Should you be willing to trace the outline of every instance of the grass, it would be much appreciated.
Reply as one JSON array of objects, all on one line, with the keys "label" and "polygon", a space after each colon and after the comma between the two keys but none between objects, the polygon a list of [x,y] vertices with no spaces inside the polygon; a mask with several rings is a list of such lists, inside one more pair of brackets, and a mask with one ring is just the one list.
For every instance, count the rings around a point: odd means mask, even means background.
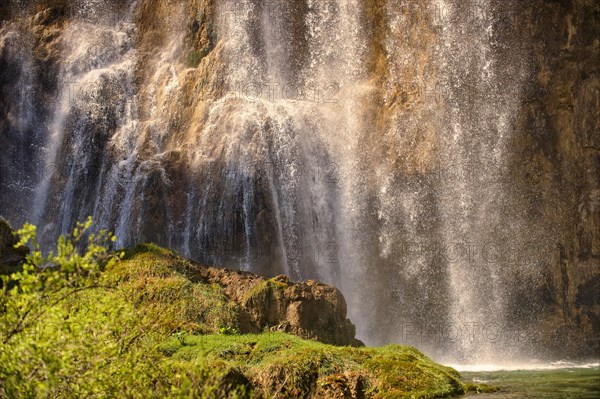
[{"label": "grass", "polygon": [[273,300],[274,295],[277,290],[281,290],[287,287],[286,283],[275,280],[275,278],[270,279],[261,281],[248,290],[245,295],[243,299],[243,303],[254,302],[258,304],[264,304],[268,302]]}]

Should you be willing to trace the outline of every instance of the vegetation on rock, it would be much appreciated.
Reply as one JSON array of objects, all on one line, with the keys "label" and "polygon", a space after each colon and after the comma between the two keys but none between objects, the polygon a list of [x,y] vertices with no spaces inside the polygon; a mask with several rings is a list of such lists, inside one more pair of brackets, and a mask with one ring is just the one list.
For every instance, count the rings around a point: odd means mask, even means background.
[{"label": "vegetation on rock", "polygon": [[[377,348],[334,346],[279,332],[239,335],[241,305],[227,295],[228,287],[206,280],[206,275],[217,271],[201,269],[170,251],[149,244],[126,252],[109,252],[108,247],[115,237],[105,232],[92,235],[90,220],[77,226],[72,235],[60,238],[55,252],[44,256],[37,245],[35,227],[27,224],[20,232],[17,248],[29,243],[31,250],[20,270],[2,277],[0,300],[0,398],[152,397],[307,398],[430,398],[462,393],[467,389],[456,371],[433,362],[414,348],[394,345]],[[280,278],[268,280],[247,277],[254,283],[239,292],[251,302],[265,291],[286,291],[292,283]]]},{"label": "vegetation on rock", "polygon": [[389,345],[379,348],[337,347],[299,338],[285,333],[275,332],[235,336],[207,335],[188,335],[168,339],[160,347],[161,352],[182,369],[193,370],[197,364],[219,364],[232,375],[238,375],[246,390],[261,398],[356,398],[361,397],[394,398],[430,398],[447,396],[465,391],[459,375],[452,369],[436,364],[414,348],[397,345]]}]

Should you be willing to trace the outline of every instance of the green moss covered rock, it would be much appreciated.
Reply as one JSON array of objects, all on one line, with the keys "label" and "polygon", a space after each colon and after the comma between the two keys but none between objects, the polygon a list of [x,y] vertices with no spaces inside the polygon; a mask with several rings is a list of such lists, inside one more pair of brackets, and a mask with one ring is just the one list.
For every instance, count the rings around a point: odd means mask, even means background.
[{"label": "green moss covered rock", "polygon": [[[1,290],[0,339],[0,398],[104,398],[109,397],[148,398],[432,398],[460,394],[469,390],[455,370],[437,364],[412,347],[393,345],[377,348],[350,346],[354,339],[354,330],[346,330],[347,336],[336,336],[345,321],[345,303],[336,288],[316,283],[292,283],[283,275],[270,280],[254,275],[198,265],[155,245],[144,245],[124,253],[109,254],[104,245],[91,245],[86,254],[80,254],[77,244],[85,234],[77,229],[72,236],[60,239],[56,254],[45,257],[35,249],[20,272],[3,278],[13,289]],[[263,325],[265,330],[283,326],[298,335],[281,332],[243,333]],[[20,232],[35,247],[35,228],[29,225]],[[316,341],[337,340],[337,344],[348,337],[352,338],[346,345],[333,345]],[[320,323],[341,320],[341,324],[327,329]]]},{"label": "green moss covered rock", "polygon": [[315,282],[290,282],[285,275],[268,279],[249,273],[205,266],[187,260],[170,251],[148,244],[127,252],[122,262],[113,270],[108,271],[126,285],[131,299],[143,309],[148,302],[153,304],[147,310],[154,313],[171,315],[169,320],[164,322],[171,328],[179,328],[194,332],[217,333],[222,329],[247,333],[256,333],[264,331],[279,331],[291,333],[301,337],[336,345],[363,346],[355,337],[355,327],[347,317],[346,303],[338,288]]},{"label": "green moss covered rock", "polygon": [[292,335],[277,332],[234,336],[215,335],[172,337],[161,345],[160,349],[178,368],[192,370],[205,364],[218,364],[223,368],[244,375],[239,381],[245,381],[245,389],[256,398],[430,398],[444,397],[464,393],[467,389],[460,380],[460,376],[455,370],[437,364],[414,348],[398,345],[390,345],[378,348],[368,348],[338,347],[301,339]]}]

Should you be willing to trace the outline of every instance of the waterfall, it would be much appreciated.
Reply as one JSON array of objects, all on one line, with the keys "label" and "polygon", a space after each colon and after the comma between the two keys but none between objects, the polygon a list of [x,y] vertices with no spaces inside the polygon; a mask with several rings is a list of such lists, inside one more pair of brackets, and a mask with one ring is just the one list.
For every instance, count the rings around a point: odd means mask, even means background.
[{"label": "waterfall", "polygon": [[[134,26],[131,20],[135,2],[123,18],[106,18],[107,5],[100,2],[95,9],[91,3],[84,3],[81,8],[72,9],[72,18],[63,33],[63,50],[65,55],[61,60],[58,73],[58,90],[46,138],[42,143],[43,149],[33,203],[31,221],[41,226],[47,243],[54,241],[57,234],[64,234],[72,229],[74,222],[94,214],[99,228],[120,228],[111,223],[114,197],[120,172],[114,170],[115,165],[107,165],[105,157],[110,156],[112,149],[118,151],[123,139],[131,141],[137,133],[135,117],[135,89],[132,82],[135,63],[135,49],[133,43]],[[107,168],[111,171],[105,180],[104,175]],[[122,148],[128,152],[132,148]]]},{"label": "waterfall", "polygon": [[[527,221],[522,195],[511,182],[521,115],[534,73],[526,36],[517,32],[519,2],[431,0],[418,3],[409,1],[316,0],[292,1],[222,0],[214,3],[177,1],[150,11],[147,1],[75,1],[62,23],[58,41],[50,38],[47,51],[57,59],[47,73],[54,78],[44,94],[30,95],[4,113],[19,122],[0,126],[5,142],[28,156],[0,159],[23,172],[0,172],[2,199],[0,212],[17,224],[28,220],[38,224],[46,246],[90,214],[99,228],[115,231],[119,248],[151,240],[199,261],[273,276],[284,273],[295,279],[317,279],[341,287],[359,338],[370,344],[393,342],[413,344],[438,357],[471,362],[514,358],[530,343],[513,339],[527,323],[527,315],[516,316],[511,310],[520,288],[516,275],[538,282],[546,278],[536,265],[548,263],[559,236]],[[25,46],[46,15],[43,10],[25,22],[36,28],[23,28],[16,22],[0,27],[0,67],[15,76],[14,85],[29,93],[43,67],[33,65],[34,49]],[[3,92],[15,91],[5,82]]]},{"label": "waterfall", "polygon": [[442,31],[440,42],[442,60],[453,60],[441,67],[442,85],[447,88],[445,123],[442,137],[444,150],[441,154],[441,165],[452,165],[448,175],[441,181],[442,233],[445,243],[446,257],[449,261],[449,287],[453,305],[450,311],[452,323],[452,336],[456,338],[466,356],[474,360],[479,356],[489,359],[499,351],[498,328],[506,334],[507,322],[504,318],[502,282],[503,269],[510,268],[512,264],[492,258],[495,247],[506,248],[506,237],[516,233],[506,220],[518,221],[518,215],[511,215],[503,206],[510,201],[503,186],[507,142],[521,101],[523,82],[514,71],[520,67],[518,58],[509,59],[508,64],[511,74],[501,71],[504,66],[492,48],[494,38],[498,36],[492,15],[502,16],[503,8],[485,1],[470,4],[468,8],[439,2]]}]

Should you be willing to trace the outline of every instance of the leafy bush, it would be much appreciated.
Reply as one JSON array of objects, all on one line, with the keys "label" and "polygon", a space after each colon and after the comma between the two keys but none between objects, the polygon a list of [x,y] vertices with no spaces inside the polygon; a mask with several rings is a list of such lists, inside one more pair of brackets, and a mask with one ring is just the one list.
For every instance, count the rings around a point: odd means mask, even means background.
[{"label": "leafy bush", "polygon": [[2,277],[3,286],[0,297],[0,398],[22,398],[53,397],[68,398],[91,397],[177,397],[188,394],[214,391],[220,384],[217,371],[209,377],[207,369],[193,382],[180,370],[169,363],[156,349],[157,345],[167,337],[157,320],[137,310],[135,304],[128,299],[127,291],[111,273],[101,273],[122,263],[123,252],[110,253],[108,247],[115,237],[103,231],[97,234],[90,233],[92,223],[89,219],[84,223],[78,224],[72,234],[59,238],[56,251],[43,255],[36,240],[36,227],[27,224],[18,233],[20,240],[19,245],[29,244],[32,250],[21,271]]}]

